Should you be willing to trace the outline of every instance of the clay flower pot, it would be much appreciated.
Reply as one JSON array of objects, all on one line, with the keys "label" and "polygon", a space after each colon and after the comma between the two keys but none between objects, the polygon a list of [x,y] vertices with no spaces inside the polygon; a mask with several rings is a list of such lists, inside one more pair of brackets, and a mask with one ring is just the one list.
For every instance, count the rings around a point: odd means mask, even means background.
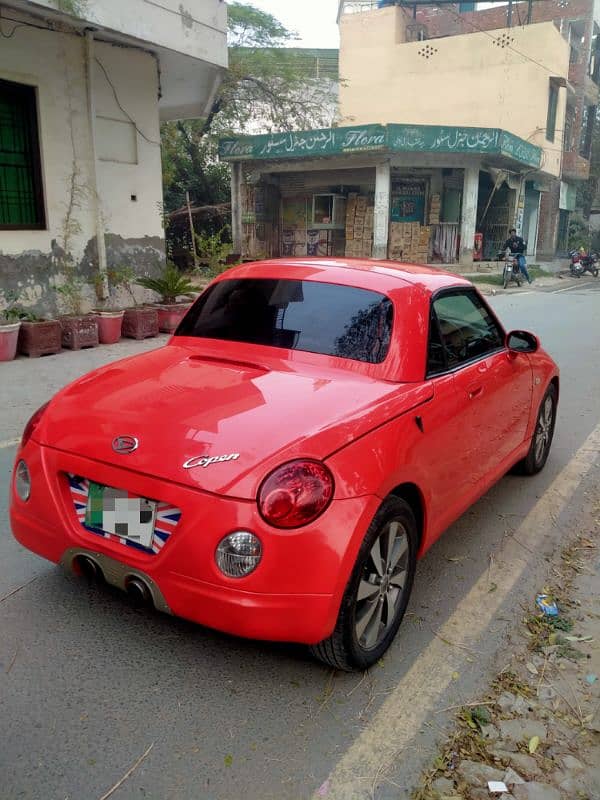
[{"label": "clay flower pot", "polygon": [[122,327],[124,314],[123,310],[101,310],[93,312],[97,315],[99,342],[102,344],[114,344],[120,340],[122,333]]},{"label": "clay flower pot", "polygon": [[0,323],[0,361],[9,361],[14,359],[16,354],[20,327],[21,323],[19,321],[11,323]]},{"label": "clay flower pot", "polygon": [[19,352],[30,357],[38,357],[42,355],[55,354],[61,351],[61,347],[62,332],[61,323],[57,320],[45,320],[41,321],[22,321],[19,331],[18,346]]},{"label": "clay flower pot", "polygon": [[124,313],[122,331],[123,336],[135,339],[142,339],[157,336],[159,331],[158,324],[158,310],[154,307],[143,306],[125,309]]},{"label": "clay flower pot", "polygon": [[60,318],[60,323],[62,330],[62,346],[69,349],[76,350],[88,347],[96,347],[99,343],[97,318],[95,314],[75,316],[66,316]]},{"label": "clay flower pot", "polygon": [[187,302],[182,303],[168,304],[155,304],[158,311],[158,323],[160,332],[173,333],[193,303]]}]

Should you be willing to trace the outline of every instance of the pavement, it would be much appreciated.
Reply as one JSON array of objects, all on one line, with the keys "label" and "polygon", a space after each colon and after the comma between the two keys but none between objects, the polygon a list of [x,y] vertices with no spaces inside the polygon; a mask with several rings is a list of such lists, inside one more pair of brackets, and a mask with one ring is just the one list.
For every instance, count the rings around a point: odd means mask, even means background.
[{"label": "pavement", "polygon": [[600,794],[600,573],[600,463],[592,467],[592,482],[597,491],[577,498],[580,511],[577,528],[565,531],[561,557],[553,560],[538,598],[543,600],[541,606],[530,603],[507,638],[506,663],[486,692],[457,710],[456,726],[437,754],[432,767],[424,772],[415,793],[415,800],[485,800],[494,796],[505,800],[598,800]]},{"label": "pavement", "polygon": [[597,490],[600,441],[600,373],[597,354],[600,337],[600,281],[497,295],[489,299],[507,327],[534,329],[562,368],[562,392],[554,447],[544,472],[530,479],[507,476],[445,533],[419,565],[415,588],[401,632],[380,665],[363,675],[338,674],[311,660],[302,648],[234,639],[146,609],[132,609],[120,593],[83,583],[24,550],[11,537],[7,522],[6,498],[17,438],[31,412],[67,381],[101,363],[160,345],[164,341],[124,342],[114,346],[0,365],[0,482],[0,717],[0,799],[97,800],[101,798],[167,800],[333,800],[408,800],[456,724],[456,709],[485,697],[491,682],[521,650],[514,638],[525,608],[534,612],[534,597],[547,581],[571,535],[583,531],[582,514]]}]

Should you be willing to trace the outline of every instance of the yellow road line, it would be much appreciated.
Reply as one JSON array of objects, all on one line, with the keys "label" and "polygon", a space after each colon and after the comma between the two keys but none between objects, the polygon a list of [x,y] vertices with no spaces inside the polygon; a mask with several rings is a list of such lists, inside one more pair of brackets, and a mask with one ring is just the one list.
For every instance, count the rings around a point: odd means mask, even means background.
[{"label": "yellow road line", "polygon": [[[460,601],[451,617],[436,631],[437,635],[419,656],[384,703],[368,726],[357,737],[329,775],[327,800],[350,800],[369,795],[373,785],[398,760],[399,755],[440,703],[441,697],[451,684],[453,674],[465,660],[464,647],[472,648],[485,633],[521,577],[530,567],[531,551],[543,553],[549,529],[567,505],[583,479],[593,466],[600,450],[600,423],[555,479],[512,535],[508,537],[494,559],[493,580],[497,587],[493,594],[489,593],[490,582],[487,568],[465,597]],[[402,648],[402,629],[395,647]],[[449,647],[443,640],[461,646]]]}]

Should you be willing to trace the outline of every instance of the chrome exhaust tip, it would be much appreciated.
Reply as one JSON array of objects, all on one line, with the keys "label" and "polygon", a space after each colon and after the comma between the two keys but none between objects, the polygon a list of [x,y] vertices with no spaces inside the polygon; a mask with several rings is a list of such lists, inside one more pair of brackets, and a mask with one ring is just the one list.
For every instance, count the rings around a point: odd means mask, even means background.
[{"label": "chrome exhaust tip", "polygon": [[145,582],[140,578],[136,576],[128,576],[125,580],[125,588],[128,595],[133,604],[138,607],[145,606],[153,606],[153,598],[151,590]]},{"label": "chrome exhaust tip", "polygon": [[99,582],[103,580],[103,574],[98,564],[91,558],[85,555],[78,555],[73,559],[72,568],[75,573],[84,577],[93,582]]}]

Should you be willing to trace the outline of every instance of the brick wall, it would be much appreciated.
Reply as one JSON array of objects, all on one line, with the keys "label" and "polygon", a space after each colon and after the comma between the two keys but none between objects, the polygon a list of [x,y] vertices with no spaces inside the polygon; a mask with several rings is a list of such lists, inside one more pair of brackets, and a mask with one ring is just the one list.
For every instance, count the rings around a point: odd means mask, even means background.
[{"label": "brick wall", "polygon": [[560,181],[554,181],[550,191],[542,193],[541,197],[538,227],[537,260],[549,259],[554,257],[556,250],[556,245],[559,211]]},{"label": "brick wall", "polygon": [[566,180],[573,181],[584,181],[589,178],[590,168],[590,162],[578,154],[577,150],[572,150],[563,154],[563,162],[562,166],[563,176]]},{"label": "brick wall", "polygon": [[[420,7],[417,12],[417,21],[427,25],[429,38],[467,33],[478,29],[491,30],[507,27],[507,6],[500,6],[478,11],[459,14],[456,6],[443,7]],[[557,27],[561,28],[561,20],[570,21],[581,19],[592,20],[593,0],[569,0],[567,5],[561,5],[560,0],[536,0],[533,4],[532,23],[554,21]],[[527,2],[513,4],[512,25],[526,24],[527,16]]]}]

